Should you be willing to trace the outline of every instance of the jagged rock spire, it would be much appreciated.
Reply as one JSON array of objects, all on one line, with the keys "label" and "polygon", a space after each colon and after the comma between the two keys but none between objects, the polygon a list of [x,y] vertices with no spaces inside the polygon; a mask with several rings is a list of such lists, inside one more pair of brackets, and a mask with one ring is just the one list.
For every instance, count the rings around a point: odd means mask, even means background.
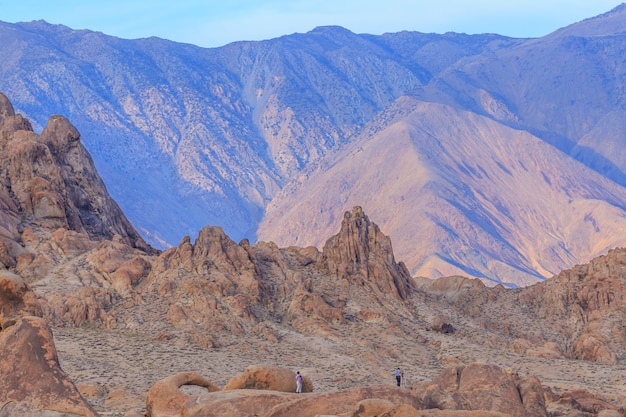
[{"label": "jagged rock spire", "polygon": [[29,122],[20,115],[15,115],[13,107],[5,95],[0,93],[0,128],[3,132],[0,142],[0,176],[4,187],[0,187],[0,195],[14,207],[11,224],[18,229],[18,222],[26,223],[50,230],[62,228],[88,234],[92,238],[98,240],[120,236],[126,244],[150,252],[155,252],[144,241],[127,219],[117,204],[109,195],[103,182],[97,172],[91,157],[80,141],[80,133],[65,117],[57,115],[51,117],[40,135],[33,132]]},{"label": "jagged rock spire", "polygon": [[355,206],[351,212],[346,211],[338,234],[328,239],[323,249],[322,259],[326,262],[330,272],[347,279],[375,283],[378,289],[384,292],[394,292],[404,300],[408,296],[413,286],[409,271],[402,262],[396,263],[394,257],[390,238],[382,233],[377,225],[369,220],[360,206]]},{"label": "jagged rock spire", "polygon": [[0,92],[0,122],[5,118],[15,116],[14,108],[8,98],[4,94]]}]

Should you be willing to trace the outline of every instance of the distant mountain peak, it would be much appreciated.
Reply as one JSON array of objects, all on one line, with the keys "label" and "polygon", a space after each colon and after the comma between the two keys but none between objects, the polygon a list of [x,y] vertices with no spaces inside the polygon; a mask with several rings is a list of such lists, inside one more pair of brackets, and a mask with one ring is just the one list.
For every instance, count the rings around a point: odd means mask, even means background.
[{"label": "distant mountain peak", "polygon": [[626,32],[626,3],[622,3],[609,11],[594,17],[591,17],[565,27],[554,32],[550,35],[561,36],[581,36],[585,37],[598,36],[606,36],[622,34]]}]

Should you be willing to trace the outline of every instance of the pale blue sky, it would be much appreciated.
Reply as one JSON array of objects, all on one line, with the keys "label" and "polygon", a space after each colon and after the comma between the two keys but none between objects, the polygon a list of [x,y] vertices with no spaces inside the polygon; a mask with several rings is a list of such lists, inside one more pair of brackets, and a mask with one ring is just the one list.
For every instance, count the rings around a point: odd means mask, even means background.
[{"label": "pale blue sky", "polygon": [[0,21],[12,23],[42,19],[50,23],[63,24],[73,29],[88,29],[127,39],[132,39],[152,36],[208,47],[220,46],[239,40],[263,40],[297,32],[304,33],[318,26],[340,25],[356,33],[379,34],[406,30],[430,33],[460,32],[469,34],[492,33],[515,37],[540,37],[562,27],[608,11],[620,4],[622,0],[343,0],[91,0],[0,0]]}]

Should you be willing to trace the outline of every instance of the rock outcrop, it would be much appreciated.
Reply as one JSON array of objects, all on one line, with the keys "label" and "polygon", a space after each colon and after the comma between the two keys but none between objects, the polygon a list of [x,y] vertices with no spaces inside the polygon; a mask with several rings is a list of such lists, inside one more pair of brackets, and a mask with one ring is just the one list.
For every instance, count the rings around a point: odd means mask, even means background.
[{"label": "rock outcrop", "polygon": [[[252,246],[245,240],[237,244],[226,235],[221,228],[208,226],[202,229],[194,243],[186,236],[177,247],[163,252],[154,262],[149,277],[137,288],[144,299],[162,306],[161,311],[167,311],[165,319],[174,326],[192,331],[197,342],[204,346],[216,346],[220,344],[218,335],[227,332],[238,335],[253,331],[271,340],[275,318],[279,317],[296,330],[307,334],[333,335],[351,313],[349,302],[356,306],[365,305],[353,314],[359,320],[389,321],[388,316],[397,314],[412,315],[407,303],[414,288],[414,282],[403,264],[395,262],[389,238],[382,233],[376,224],[370,221],[359,206],[347,212],[340,232],[329,240],[321,254],[314,248],[278,248],[274,243],[260,242]],[[376,310],[367,309],[367,305],[378,305]],[[118,320],[124,320],[114,310]]]},{"label": "rock outcrop", "polygon": [[80,141],[80,134],[66,118],[56,115],[51,117],[40,135],[36,134],[27,120],[15,112],[8,98],[0,92],[0,205],[4,210],[0,211],[0,241],[4,255],[0,259],[5,267],[14,267],[17,256],[26,251],[20,247],[21,231],[28,227],[38,232],[53,231],[60,228],[86,234],[93,240],[110,239],[117,235],[127,244],[150,253],[156,253],[142,239],[110,196],[97,172],[90,156]]},{"label": "rock outcrop", "polygon": [[357,206],[350,212],[345,212],[339,233],[326,241],[323,249],[321,262],[325,263],[331,275],[343,279],[350,281],[362,286],[366,286],[378,296],[382,298],[388,295],[394,295],[399,300],[406,300],[410,295],[414,285],[409,272],[403,262],[396,263],[394,257],[390,238],[382,233],[377,225],[371,221],[364,213],[361,207]]},{"label": "rock outcrop", "polygon": [[14,324],[23,317],[27,316],[42,317],[43,315],[42,309],[35,295],[27,286],[21,277],[6,270],[0,270],[0,331],[5,330]]},{"label": "rock outcrop", "polygon": [[[229,381],[223,389],[228,390],[244,389],[265,390],[284,392],[296,392],[296,387],[295,372],[287,368],[275,367],[251,366],[245,369],[244,373],[233,377]],[[307,376],[303,376],[302,393],[313,392],[313,384]]]},{"label": "rock outcrop", "polygon": [[626,334],[619,330],[626,307],[626,248],[616,248],[584,265],[578,265],[571,269],[563,271],[551,280],[520,290],[519,300],[533,309],[538,317],[568,330],[569,338],[568,348],[566,354],[578,359],[595,361],[608,364],[614,364],[626,341]]},{"label": "rock outcrop", "polygon": [[61,368],[51,331],[45,320],[41,318],[41,309],[37,304],[34,295],[19,276],[0,270],[0,321],[2,325],[0,332],[0,409],[0,415],[7,416],[37,417],[45,415],[66,415],[90,417],[97,417],[96,412],[82,397],[74,384]]},{"label": "rock outcrop", "polygon": [[430,383],[426,383],[417,395],[427,408],[449,409],[456,410],[480,410],[500,412],[508,415],[522,417],[530,416],[537,417],[548,417],[545,407],[543,389],[539,381],[535,378],[520,378],[509,374],[497,366],[482,364],[472,364],[466,367],[450,368]]},{"label": "rock outcrop", "polygon": [[[529,377],[523,378],[509,374],[496,366],[481,364],[473,364],[463,368],[450,368],[432,382],[420,384],[409,389],[392,386],[373,386],[327,393],[287,394],[282,389],[282,384],[265,384],[258,376],[260,371],[267,375],[268,369],[254,368],[247,371],[247,376],[233,378],[234,384],[221,390],[190,397],[174,391],[159,390],[160,396],[150,395],[148,410],[168,410],[148,413],[148,417],[234,417],[253,412],[268,417],[335,415],[346,416],[414,416],[434,415],[469,416],[474,415],[526,417],[548,417],[543,389],[538,378]],[[156,384],[154,389],[163,385],[173,386],[169,378]],[[272,376],[283,376],[273,369]],[[430,410],[447,410],[435,414]]]},{"label": "rock outcrop", "polygon": [[169,417],[180,416],[182,410],[186,403],[192,400],[192,396],[183,393],[178,389],[184,385],[192,385],[204,388],[211,393],[219,390],[215,385],[196,373],[188,372],[179,374],[173,375],[158,382],[148,391],[146,403],[148,415],[152,417]]}]

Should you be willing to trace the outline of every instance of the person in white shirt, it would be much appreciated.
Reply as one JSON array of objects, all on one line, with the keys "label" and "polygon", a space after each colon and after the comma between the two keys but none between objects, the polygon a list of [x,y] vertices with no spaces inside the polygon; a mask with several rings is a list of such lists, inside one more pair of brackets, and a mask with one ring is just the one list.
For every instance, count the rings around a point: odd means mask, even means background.
[{"label": "person in white shirt", "polygon": [[299,371],[297,371],[296,376],[296,385],[297,383],[296,393],[301,393],[302,391],[302,377]]}]

